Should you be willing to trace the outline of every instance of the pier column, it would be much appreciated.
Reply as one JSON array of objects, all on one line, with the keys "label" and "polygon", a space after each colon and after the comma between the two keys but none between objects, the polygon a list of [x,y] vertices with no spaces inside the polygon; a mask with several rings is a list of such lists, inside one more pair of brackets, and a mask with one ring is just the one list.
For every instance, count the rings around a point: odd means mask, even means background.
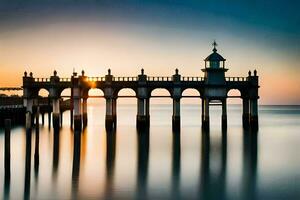
[{"label": "pier column", "polygon": [[74,87],[73,90],[73,94],[74,110],[74,129],[76,132],[80,132],[82,128],[81,107],[81,92],[80,88],[76,87]]},{"label": "pier column", "polygon": [[249,99],[247,98],[243,98],[243,110],[242,119],[243,127],[244,129],[248,129],[249,127],[249,114],[250,116],[249,111]]},{"label": "pier column", "polygon": [[26,122],[25,124],[26,128],[27,133],[28,131],[31,132],[32,124],[32,120],[33,104],[33,99],[26,99],[25,98],[24,103],[26,107]]},{"label": "pier column", "polygon": [[83,98],[82,104],[82,108],[83,116],[82,115],[83,119],[83,126],[86,127],[88,122],[87,109],[87,98]]},{"label": "pier column", "polygon": [[209,99],[207,98],[205,98],[203,102],[204,103],[203,106],[204,109],[203,110],[202,124],[202,128],[205,130],[209,130]]},{"label": "pier column", "polygon": [[172,126],[173,130],[179,130],[180,128],[181,121],[180,116],[180,98],[175,98],[177,99],[173,99],[173,109],[172,122]]},{"label": "pier column", "polygon": [[113,99],[111,98],[106,98],[106,112],[105,125],[107,129],[112,129],[114,125],[113,107]]},{"label": "pier column", "polygon": [[222,128],[223,130],[227,128],[227,104],[226,99],[223,99],[222,102]]},{"label": "pier column", "polygon": [[147,98],[146,101],[146,122],[149,127],[150,124],[150,98]]},{"label": "pier column", "polygon": [[52,108],[53,112],[52,116],[53,124],[54,132],[58,131],[60,126],[60,105],[59,100],[58,98],[54,98],[53,100],[52,98]]},{"label": "pier column", "polygon": [[113,121],[115,128],[117,124],[117,99],[115,98],[113,99],[112,100],[112,107]]},{"label": "pier column", "polygon": [[147,103],[147,99],[142,98],[138,98],[137,103],[137,119],[136,124],[138,129],[140,128],[144,128],[148,127],[147,120],[146,109],[147,111],[146,107]]},{"label": "pier column", "polygon": [[254,131],[258,130],[258,104],[257,99],[250,99],[250,124],[251,130],[256,130]]}]

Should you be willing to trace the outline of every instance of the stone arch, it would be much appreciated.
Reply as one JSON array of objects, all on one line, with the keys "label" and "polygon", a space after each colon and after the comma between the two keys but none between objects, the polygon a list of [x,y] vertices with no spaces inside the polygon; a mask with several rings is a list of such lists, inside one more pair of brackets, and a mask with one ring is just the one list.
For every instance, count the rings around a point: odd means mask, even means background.
[{"label": "stone arch", "polygon": [[132,89],[134,88],[124,87],[126,88],[120,88],[115,90],[114,93],[115,96],[136,96],[137,93],[136,90]]},{"label": "stone arch", "polygon": [[98,88],[89,88],[87,92],[88,96],[104,96],[104,91],[102,89]]},{"label": "stone arch", "polygon": [[[150,97],[153,96],[161,96],[172,97],[172,93],[169,89],[165,88],[154,88],[149,91],[149,95]],[[154,93],[158,93],[156,95],[152,94]]]},{"label": "stone arch", "polygon": [[49,90],[45,88],[40,88],[38,91],[38,96],[41,97],[48,97],[49,95]]},{"label": "stone arch", "polygon": [[71,88],[63,88],[60,92],[60,96],[71,96]]},{"label": "stone arch", "polygon": [[184,88],[181,93],[182,96],[201,96],[201,93],[198,89],[194,88]]}]

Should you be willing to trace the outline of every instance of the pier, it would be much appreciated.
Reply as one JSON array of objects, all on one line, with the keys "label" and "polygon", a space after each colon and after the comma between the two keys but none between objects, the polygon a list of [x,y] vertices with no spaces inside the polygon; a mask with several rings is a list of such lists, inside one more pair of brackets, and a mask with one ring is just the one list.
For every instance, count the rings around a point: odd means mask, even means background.
[{"label": "pier", "polygon": [[[247,76],[243,77],[230,77],[224,76],[228,70],[225,64],[225,60],[217,51],[215,42],[213,51],[204,61],[204,67],[202,70],[205,76],[189,77],[181,76],[178,69],[175,69],[175,73],[169,77],[155,76],[147,76],[143,68],[139,75],[130,77],[115,77],[109,68],[106,76],[94,77],[86,76],[84,70],[79,76],[75,71],[70,78],[60,78],[56,70],[50,78],[42,78],[34,77],[31,71],[29,75],[25,72],[23,78],[23,102],[26,109],[26,119],[27,129],[31,129],[31,124],[34,109],[37,105],[38,94],[41,89],[46,89],[49,93],[49,98],[52,108],[52,122],[54,130],[60,127],[61,118],[60,99],[63,97],[70,97],[70,104],[71,126],[74,126],[75,131],[81,131],[83,127],[87,126],[88,121],[87,116],[87,100],[89,97],[88,93],[90,89],[97,88],[103,91],[104,96],[97,96],[100,98],[105,98],[106,106],[105,125],[108,130],[116,127],[117,119],[117,99],[128,96],[119,96],[118,94],[121,89],[128,88],[134,90],[137,101],[136,128],[142,128],[149,127],[150,123],[150,112],[149,114],[150,98],[158,97],[150,95],[152,91],[158,88],[166,89],[173,100],[173,108],[172,123],[173,129],[179,129],[181,120],[180,109],[180,103],[181,99],[187,97],[182,95],[185,89],[195,89],[199,92],[199,96],[192,97],[202,99],[202,128],[208,131],[210,118],[209,109],[211,105],[218,105],[222,107],[222,129],[227,129],[227,98],[242,98],[243,106],[242,122],[245,129],[258,130],[258,101],[259,97],[258,92],[259,87],[257,71],[249,71]],[[240,91],[240,96],[235,96],[231,97],[227,95],[231,89],[236,89]],[[62,90],[71,88],[71,96],[62,96]]]}]

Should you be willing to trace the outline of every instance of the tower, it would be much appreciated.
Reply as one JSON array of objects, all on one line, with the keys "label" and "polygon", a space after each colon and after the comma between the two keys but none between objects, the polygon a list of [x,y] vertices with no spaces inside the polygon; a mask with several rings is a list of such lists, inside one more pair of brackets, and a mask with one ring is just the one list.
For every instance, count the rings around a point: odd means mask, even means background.
[{"label": "tower", "polygon": [[222,102],[222,128],[226,128],[227,126],[226,102],[227,92],[226,88],[225,73],[228,69],[225,68],[225,63],[226,59],[221,56],[218,52],[216,48],[217,44],[214,40],[213,44],[213,52],[208,57],[204,59],[205,63],[205,68],[201,70],[204,72],[204,82],[206,87],[204,88],[202,100],[203,105],[202,114],[202,127],[205,129],[209,129],[209,102]]}]

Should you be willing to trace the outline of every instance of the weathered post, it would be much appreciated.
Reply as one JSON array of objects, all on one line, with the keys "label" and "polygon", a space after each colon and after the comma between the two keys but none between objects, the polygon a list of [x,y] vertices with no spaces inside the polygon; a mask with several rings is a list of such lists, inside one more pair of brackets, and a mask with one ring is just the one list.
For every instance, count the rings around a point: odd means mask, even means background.
[{"label": "weathered post", "polygon": [[10,170],[11,166],[10,168],[10,142],[11,126],[11,119],[6,119],[5,122],[5,167],[4,165],[5,171],[5,180],[10,180],[11,171]]},{"label": "weathered post", "polygon": [[227,129],[227,105],[226,98],[222,100],[222,128],[223,130]]},{"label": "weathered post", "polygon": [[182,75],[178,74],[178,68],[177,70],[176,68],[175,73],[172,77],[173,84],[174,86],[172,94],[173,102],[173,108],[172,123],[172,127],[173,131],[180,129],[181,124],[180,109],[180,100],[182,93],[180,86],[181,76]]},{"label": "weathered post", "polygon": [[[74,104],[73,91],[73,87],[71,88],[71,92],[70,107],[70,127],[73,128],[73,123],[74,117],[73,119]],[[71,77],[71,80],[72,82],[73,80],[74,75],[75,77],[76,75],[75,71]],[[73,81],[72,83],[73,86]]]}]

